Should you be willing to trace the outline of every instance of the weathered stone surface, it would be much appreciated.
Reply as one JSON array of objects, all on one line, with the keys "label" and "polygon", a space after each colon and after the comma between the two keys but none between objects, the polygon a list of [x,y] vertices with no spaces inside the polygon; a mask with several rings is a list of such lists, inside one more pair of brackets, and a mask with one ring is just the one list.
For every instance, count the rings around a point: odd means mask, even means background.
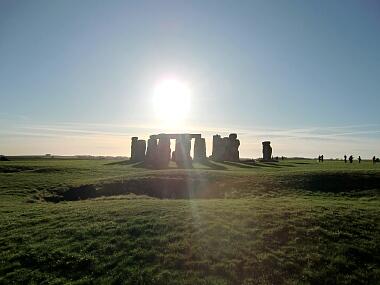
[{"label": "weathered stone surface", "polygon": [[263,160],[268,161],[270,161],[272,158],[272,147],[270,145],[270,141],[264,141],[263,143],[262,141],[263,151]]},{"label": "weathered stone surface", "polygon": [[235,133],[233,133],[229,135],[229,139],[232,140],[237,140],[237,134]]},{"label": "weathered stone surface", "polygon": [[240,141],[237,138],[237,134],[230,134],[229,137],[225,137],[223,138],[222,139],[220,135],[214,135],[213,138],[213,144],[212,159],[216,161],[239,161],[239,153],[238,149],[240,145]]},{"label": "weathered stone surface", "polygon": [[140,162],[140,161],[144,161],[145,157],[146,144],[145,140],[139,140],[138,137],[132,137],[131,148],[131,161]]},{"label": "weathered stone surface", "polygon": [[206,143],[204,138],[202,138],[198,137],[200,138],[195,138],[194,145],[194,161],[204,161],[206,158]]},{"label": "weathered stone surface", "polygon": [[213,143],[212,156],[211,156],[213,160],[217,161],[221,161],[224,160],[225,146],[223,140],[220,135],[214,135],[213,138]]},{"label": "weathered stone surface", "polygon": [[170,138],[169,136],[164,134],[160,134],[157,149],[158,149],[157,154],[157,166],[161,168],[167,167],[169,164],[171,155],[170,142]]},{"label": "weathered stone surface", "polygon": [[144,161],[145,157],[146,147],[146,141],[144,140],[138,140],[137,143],[136,151],[135,156],[135,161],[140,161],[138,162]]},{"label": "weathered stone surface", "polygon": [[176,162],[178,166],[187,167],[191,165],[191,158],[190,154],[191,146],[191,140],[189,136],[185,134],[184,134],[177,137],[175,147],[174,156],[173,160]]},{"label": "weathered stone surface", "polygon": [[157,163],[158,151],[157,139],[156,138],[152,138],[152,135],[151,138],[148,139],[147,149],[146,153],[145,162],[150,165],[154,165]]},{"label": "weathered stone surface", "polygon": [[138,137],[132,137],[131,140],[131,157],[130,159],[134,161],[135,161],[136,157],[136,152]]},{"label": "weathered stone surface", "polygon": [[[141,161],[142,158],[148,166],[152,166],[158,168],[164,168],[168,166],[171,157],[179,166],[191,167],[192,160],[190,155],[191,147],[191,139],[195,138],[194,147],[194,156],[199,160],[206,159],[206,146],[205,139],[201,137],[201,134],[166,134],[162,133],[157,135],[151,135],[147,143],[147,150],[145,141],[138,140],[138,137],[133,137],[131,147],[131,159],[134,161]],[[170,142],[171,138],[176,140],[175,149],[171,156]]]},{"label": "weathered stone surface", "polygon": [[238,149],[240,145],[240,141],[237,138],[237,134],[230,134],[229,136],[229,140],[226,149],[226,155],[225,159],[229,161],[234,161],[238,162],[240,160],[239,155],[239,151]]}]

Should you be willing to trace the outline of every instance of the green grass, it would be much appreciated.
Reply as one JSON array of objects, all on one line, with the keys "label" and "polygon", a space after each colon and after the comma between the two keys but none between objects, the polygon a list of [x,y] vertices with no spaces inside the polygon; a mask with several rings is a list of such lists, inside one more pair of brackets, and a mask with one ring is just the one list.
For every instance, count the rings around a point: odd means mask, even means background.
[{"label": "green grass", "polygon": [[[177,169],[174,165],[164,170],[149,170],[138,165],[116,160],[18,159],[0,163],[0,284],[16,283],[57,284],[65,283],[80,284],[340,284],[375,284],[380,282],[380,166],[367,161],[347,165],[340,161],[326,161],[322,164],[311,160],[286,160],[277,164],[212,163],[195,165],[191,170]],[[184,180],[189,191],[194,190],[194,199],[158,199],[146,193],[128,194],[146,186],[167,195],[182,188]],[[65,202],[65,193],[80,193],[82,184],[93,187],[96,198]],[[48,202],[50,197],[59,197],[59,203]],[[196,191],[190,180],[199,182]],[[164,184],[148,184],[159,180]]]}]

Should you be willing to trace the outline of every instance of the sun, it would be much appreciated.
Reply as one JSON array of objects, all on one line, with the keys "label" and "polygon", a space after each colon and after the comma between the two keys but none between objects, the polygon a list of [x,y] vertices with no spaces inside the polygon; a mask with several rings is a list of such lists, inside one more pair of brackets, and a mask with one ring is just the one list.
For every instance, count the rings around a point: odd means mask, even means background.
[{"label": "sun", "polygon": [[189,87],[185,82],[175,79],[164,79],[157,83],[154,89],[153,103],[156,115],[161,121],[171,126],[175,126],[184,121],[187,117],[189,113],[190,109],[190,91]]}]

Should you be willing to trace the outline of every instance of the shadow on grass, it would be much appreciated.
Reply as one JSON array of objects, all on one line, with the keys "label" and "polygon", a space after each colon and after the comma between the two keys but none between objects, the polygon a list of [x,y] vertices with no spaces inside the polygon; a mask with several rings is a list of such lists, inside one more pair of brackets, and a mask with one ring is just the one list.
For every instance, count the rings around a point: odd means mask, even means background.
[{"label": "shadow on grass", "polygon": [[277,164],[279,163],[270,162],[260,162],[256,164],[259,167],[271,167],[276,168],[280,168],[283,167]]},{"label": "shadow on grass", "polygon": [[296,167],[296,165],[292,164],[283,164],[279,165],[279,167]]},{"label": "shadow on grass", "polygon": [[106,165],[130,165],[139,163],[134,161],[128,160],[122,160],[124,161],[120,161],[108,163],[104,164]]},{"label": "shadow on grass", "polygon": [[[262,162],[264,161],[257,162],[254,160],[245,160],[238,162],[226,161],[220,162],[218,164],[210,160],[206,160],[200,161],[198,163],[211,169],[216,170],[227,170],[227,168],[220,164],[242,168],[249,169],[264,167],[276,168],[289,167],[297,167],[293,164],[287,164],[279,165],[278,162]],[[136,162],[129,160],[120,161],[108,163],[105,165],[130,165],[135,168],[158,169],[193,169],[192,165],[186,166],[176,166],[170,165],[167,167],[160,168],[152,166],[153,165],[148,165],[144,162]],[[310,164],[306,163],[300,162],[294,164]]]},{"label": "shadow on grass", "polygon": [[256,168],[264,167],[277,168],[292,167],[296,167],[295,165],[291,164],[278,164],[278,162],[257,162],[254,160],[245,160],[238,162],[225,161],[221,163],[223,163],[223,164],[236,167],[243,168],[251,169]]},{"label": "shadow on grass", "polygon": [[198,163],[202,165],[206,166],[214,170],[224,170],[228,169],[226,167],[215,163],[209,160],[205,160],[203,161],[199,161]]},{"label": "shadow on grass", "polygon": [[119,161],[105,164],[108,165],[131,165],[131,167],[136,168],[156,169],[175,169],[180,168],[178,169],[185,168],[186,167],[177,167],[171,166],[158,168],[151,165],[146,164],[144,161],[139,162],[128,160],[122,160],[124,161]]},{"label": "shadow on grass", "polygon": [[297,175],[287,177],[286,181],[282,181],[282,185],[290,189],[300,189],[315,192],[335,193],[354,192],[373,190],[372,192],[378,194],[380,191],[380,175],[376,174],[347,173],[346,173],[323,173],[319,174]]},{"label": "shadow on grass", "polygon": [[[164,169],[191,169],[194,167],[190,164],[191,165],[181,165],[179,166],[175,164],[170,163],[169,166],[165,167],[156,167],[152,165],[148,164],[144,162],[133,162],[129,160],[124,160],[126,161],[122,161],[109,163],[106,165],[132,165],[133,168],[157,169],[163,170]],[[209,160],[204,160],[206,161],[202,161],[196,162],[211,169],[216,170],[226,170],[227,168],[221,165],[219,165]]]},{"label": "shadow on grass", "polygon": [[235,162],[226,161],[222,162],[223,164],[236,167],[243,168],[253,168],[257,167],[257,164],[250,162]]},{"label": "shadow on grass", "polygon": [[134,168],[141,168],[157,170],[173,169],[177,169],[179,168],[170,165],[166,167],[158,167],[148,164],[144,162],[139,162],[131,166]]}]

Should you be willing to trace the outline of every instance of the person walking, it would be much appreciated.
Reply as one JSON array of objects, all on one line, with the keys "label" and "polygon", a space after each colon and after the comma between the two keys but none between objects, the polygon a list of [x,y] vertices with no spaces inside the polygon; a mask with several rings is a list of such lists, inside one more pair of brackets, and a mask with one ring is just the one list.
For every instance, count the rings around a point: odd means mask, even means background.
[{"label": "person walking", "polygon": [[321,155],[321,161],[323,164],[324,160],[324,155]]},{"label": "person walking", "polygon": [[349,158],[350,163],[353,163],[353,156],[351,154]]},{"label": "person walking", "polygon": [[318,162],[321,162],[321,156],[319,154],[318,158]]},{"label": "person walking", "polygon": [[376,157],[374,155],[372,159],[373,163],[374,165],[376,161]]},{"label": "person walking", "polygon": [[358,161],[360,165],[362,158],[361,160],[361,156],[358,156]]},{"label": "person walking", "polygon": [[344,162],[347,163],[347,155],[344,155]]}]

